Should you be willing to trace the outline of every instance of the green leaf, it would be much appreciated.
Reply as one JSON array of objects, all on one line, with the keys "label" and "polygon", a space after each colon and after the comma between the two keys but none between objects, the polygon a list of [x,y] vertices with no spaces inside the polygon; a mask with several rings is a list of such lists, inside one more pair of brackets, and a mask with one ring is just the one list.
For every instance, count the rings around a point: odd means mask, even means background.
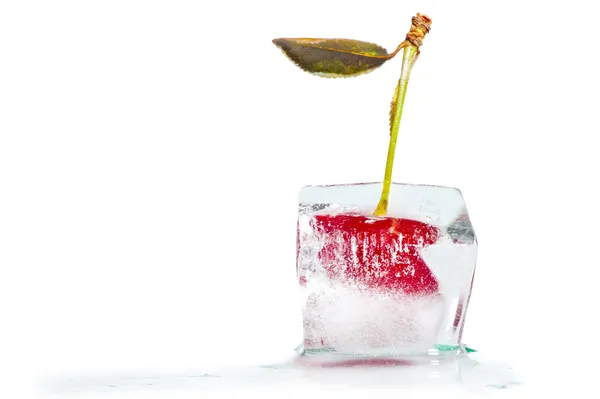
[{"label": "green leaf", "polygon": [[386,49],[376,44],[350,39],[324,39],[302,38],[274,38],[273,43],[283,51],[294,63],[307,72],[325,77],[343,77],[354,76],[372,71],[396,55],[398,50],[389,55]]}]

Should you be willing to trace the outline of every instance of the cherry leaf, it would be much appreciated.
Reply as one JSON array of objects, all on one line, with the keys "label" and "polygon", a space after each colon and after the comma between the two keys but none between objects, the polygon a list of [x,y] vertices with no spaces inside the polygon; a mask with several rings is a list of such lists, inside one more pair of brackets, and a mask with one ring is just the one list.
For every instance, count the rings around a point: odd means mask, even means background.
[{"label": "cherry leaf", "polygon": [[303,38],[274,38],[273,43],[283,51],[297,66],[310,73],[325,77],[348,77],[367,73],[377,68],[397,54],[398,50],[389,55],[385,48],[373,43],[349,39],[325,39]]}]

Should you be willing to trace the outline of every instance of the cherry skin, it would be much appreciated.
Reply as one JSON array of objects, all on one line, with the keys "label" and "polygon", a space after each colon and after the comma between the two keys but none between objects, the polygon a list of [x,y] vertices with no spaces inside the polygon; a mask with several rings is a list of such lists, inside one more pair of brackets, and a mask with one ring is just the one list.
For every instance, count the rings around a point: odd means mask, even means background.
[{"label": "cherry skin", "polygon": [[387,292],[400,292],[412,295],[430,295],[438,292],[438,282],[418,251],[422,248],[435,243],[439,235],[439,231],[437,227],[416,220],[387,217],[371,217],[359,214],[343,213],[331,215],[314,215],[313,228],[324,235],[324,244],[318,255],[330,278],[337,279],[371,290]]}]

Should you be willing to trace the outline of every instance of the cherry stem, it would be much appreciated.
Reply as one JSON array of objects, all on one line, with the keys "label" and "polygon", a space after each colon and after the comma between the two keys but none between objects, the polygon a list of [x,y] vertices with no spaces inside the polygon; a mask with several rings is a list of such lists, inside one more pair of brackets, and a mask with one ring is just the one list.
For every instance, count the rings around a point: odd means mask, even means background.
[{"label": "cherry stem", "polygon": [[392,103],[392,114],[390,138],[386,165],[382,191],[379,203],[373,214],[376,216],[384,216],[387,212],[390,191],[392,180],[392,175],[397,139],[406,92],[412,67],[418,55],[419,51],[416,46],[407,43],[404,48],[402,67],[402,72],[395,91]]}]

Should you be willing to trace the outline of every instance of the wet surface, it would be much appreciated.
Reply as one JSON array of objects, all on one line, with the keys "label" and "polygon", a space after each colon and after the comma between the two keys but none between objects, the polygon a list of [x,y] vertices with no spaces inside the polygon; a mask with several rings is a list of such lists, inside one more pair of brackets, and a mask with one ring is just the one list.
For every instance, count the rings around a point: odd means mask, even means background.
[{"label": "wet surface", "polygon": [[245,390],[254,392],[296,389],[305,390],[324,388],[324,392],[334,388],[375,390],[395,388],[399,389],[436,388],[451,388],[473,392],[481,392],[515,388],[522,383],[509,366],[476,360],[476,356],[469,355],[458,358],[417,363],[395,358],[355,358],[332,361],[323,357],[295,356],[274,364],[238,367],[228,367],[202,371],[162,374],[144,373],[64,376],[43,380],[42,391],[46,396],[74,397],[72,394],[104,394],[111,396],[127,393],[185,392],[202,395],[211,392],[225,393],[229,391],[241,392]]}]

